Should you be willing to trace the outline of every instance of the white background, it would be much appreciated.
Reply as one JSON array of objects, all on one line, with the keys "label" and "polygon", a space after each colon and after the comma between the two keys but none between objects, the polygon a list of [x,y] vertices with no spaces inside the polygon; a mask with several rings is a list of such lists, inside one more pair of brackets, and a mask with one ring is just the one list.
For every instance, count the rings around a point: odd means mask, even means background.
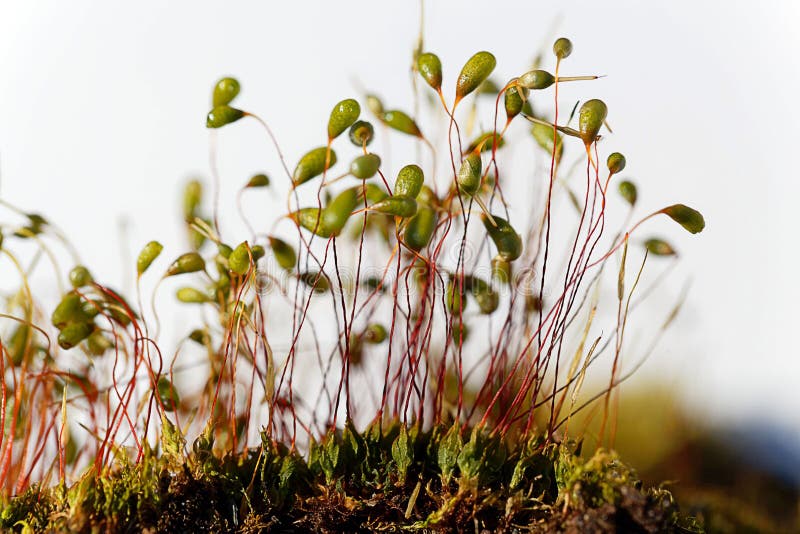
[{"label": "white background", "polygon": [[[437,1],[426,6],[426,48],[441,55],[449,84],[474,50],[489,49],[499,58],[497,74],[504,79],[524,72],[534,54],[555,35],[570,36],[576,49],[564,65],[563,74],[603,73],[609,76],[573,94],[603,98],[609,105],[613,147],[628,155],[628,173],[640,185],[643,207],[655,209],[674,202],[687,202],[704,212],[709,227],[693,238],[657,221],[652,228],[673,237],[684,259],[674,287],[690,275],[694,284],[684,312],[647,369],[684,388],[689,402],[716,421],[736,421],[766,416],[800,435],[800,351],[798,347],[798,232],[800,75],[798,67],[800,12],[797,2],[596,2]],[[420,21],[416,2],[335,1],[295,2],[2,2],[0,7],[0,197],[27,209],[44,213],[61,226],[99,277],[124,288],[122,246],[134,251],[151,238],[162,240],[174,257],[181,248],[178,206],[181,182],[190,175],[208,176],[208,133],[203,126],[210,88],[219,75],[234,74],[244,84],[240,104],[264,116],[273,126],[292,163],[303,151],[324,141],[324,127],[331,104],[354,93],[354,81],[381,89],[386,100],[410,109],[407,66]],[[228,132],[221,155],[222,177],[233,191],[257,168],[279,175],[274,156],[257,125],[250,122]],[[120,244],[120,216],[130,221],[127,242]]]}]

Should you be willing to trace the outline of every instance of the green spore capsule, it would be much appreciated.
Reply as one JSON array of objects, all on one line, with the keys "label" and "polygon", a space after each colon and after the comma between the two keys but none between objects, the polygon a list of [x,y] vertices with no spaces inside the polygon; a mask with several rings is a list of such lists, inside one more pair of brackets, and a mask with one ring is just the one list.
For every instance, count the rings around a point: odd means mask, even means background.
[{"label": "green spore capsule", "polygon": [[426,82],[430,86],[437,92],[441,90],[442,78],[442,65],[438,55],[431,53],[423,53],[418,57],[417,64],[417,68],[420,74]]},{"label": "green spore capsule", "polygon": [[412,198],[416,198],[421,191],[424,180],[424,175],[423,170],[417,165],[411,164],[403,167],[399,172],[395,182],[394,191],[394,196],[406,196]]},{"label": "green spore capsule", "polygon": [[288,271],[292,271],[296,265],[297,259],[296,253],[293,247],[286,242],[276,237],[269,236],[268,239],[270,247],[279,266]]},{"label": "green spore capsule", "polygon": [[557,132],[554,135],[554,128],[545,124],[534,123],[531,129],[531,133],[537,144],[549,154],[553,154],[554,140],[555,139],[556,152],[555,153],[556,161],[559,162],[563,154],[563,136]]},{"label": "green spore capsule", "polygon": [[205,269],[205,262],[199,254],[195,252],[189,252],[178,257],[168,268],[165,276],[171,276],[201,271]]},{"label": "green spore capsule", "polygon": [[383,112],[382,119],[385,124],[391,128],[402,133],[413,136],[423,138],[422,133],[413,119],[407,113],[397,110],[392,110],[384,113]]},{"label": "green spore capsule", "polygon": [[235,122],[239,120],[245,116],[245,112],[236,108],[225,105],[221,105],[213,108],[207,115],[206,127],[216,129]]},{"label": "green spore capsule", "polygon": [[689,232],[693,234],[701,232],[705,227],[705,221],[703,215],[698,211],[683,204],[676,204],[660,210],[659,212],[667,215]]},{"label": "green spore capsule", "polygon": [[358,147],[364,147],[369,145],[374,137],[374,129],[371,123],[364,121],[357,121],[350,127],[349,134],[349,138],[352,143]]},{"label": "green spore capsule", "polygon": [[88,336],[87,340],[87,348],[90,355],[100,357],[101,356],[114,347],[114,342],[100,331],[97,330]]},{"label": "green spore capsule", "polygon": [[270,185],[270,179],[267,175],[262,173],[263,174],[257,174],[251,177],[246,186],[248,188],[255,188],[266,187]]},{"label": "green spore capsule", "polygon": [[536,90],[542,90],[552,86],[555,82],[555,77],[550,73],[544,70],[536,69],[525,73],[519,77],[519,85],[527,89]]},{"label": "green spore capsule", "polygon": [[67,350],[73,348],[91,335],[95,328],[94,323],[84,322],[80,322],[78,323],[72,323],[64,327],[60,332],[58,336],[58,343],[61,348]]},{"label": "green spore capsule", "polygon": [[428,186],[423,184],[419,193],[417,196],[417,200],[422,203],[430,205],[431,207],[435,207],[439,206],[439,200],[433,190]]},{"label": "green spore capsule", "polygon": [[188,338],[198,344],[203,346],[207,346],[210,342],[210,336],[207,331],[200,329],[195,329],[189,334]]},{"label": "green spore capsule", "polygon": [[310,207],[298,210],[289,214],[288,217],[294,221],[303,228],[321,237],[326,238],[330,237],[332,233],[324,224],[322,217],[322,210],[315,207]]},{"label": "green spore capsule", "polygon": [[326,156],[328,159],[328,168],[332,167],[337,161],[336,153],[331,148],[329,156],[327,155],[329,150],[327,147],[318,147],[308,152],[300,158],[293,172],[293,179],[295,186],[302,184],[320,175],[325,172]]},{"label": "green spore capsule", "polygon": [[203,188],[201,183],[197,180],[189,180],[184,187],[183,202],[184,219],[188,221],[193,219],[196,215],[203,198]]},{"label": "green spore capsule", "polygon": [[214,88],[212,98],[212,105],[214,108],[229,105],[240,92],[240,84],[235,78],[229,77],[224,77],[218,81]]},{"label": "green spore capsule", "polygon": [[351,126],[359,117],[361,110],[359,103],[353,99],[345,99],[336,104],[330,114],[327,130],[329,140],[335,139]]},{"label": "green spore capsule", "polygon": [[369,209],[377,212],[404,218],[413,216],[417,210],[417,203],[415,199],[404,196],[391,196],[371,206]]},{"label": "green spore capsule", "polygon": [[618,187],[618,190],[620,194],[631,206],[635,206],[638,196],[637,189],[635,185],[630,181],[621,181]]},{"label": "green spore capsule", "polygon": [[373,183],[366,183],[364,193],[369,204],[373,204],[381,201],[389,196],[385,189],[385,188]]},{"label": "green spore capsule", "polygon": [[356,157],[351,163],[350,168],[350,174],[359,179],[365,180],[374,176],[380,167],[381,161],[380,157],[374,154],[370,153]]},{"label": "green spore capsule", "polygon": [[665,240],[658,238],[650,238],[645,241],[644,245],[647,251],[651,254],[659,256],[668,256],[675,255],[676,253],[672,246]]},{"label": "green spore capsule", "polygon": [[233,248],[228,245],[224,243],[219,243],[217,247],[219,256],[223,258],[228,259],[233,251]]},{"label": "green spore capsule", "polygon": [[481,219],[490,237],[494,243],[498,251],[498,256],[504,260],[510,262],[519,258],[522,252],[522,241],[520,236],[506,220],[496,215],[491,215],[497,225],[493,225],[491,221],[485,213],[481,213]]},{"label": "green spore capsule", "polygon": [[499,307],[499,294],[485,281],[479,278],[472,278],[470,281],[471,283],[469,287],[471,292],[477,303],[482,314],[487,315],[493,313]]},{"label": "green spore capsule", "polygon": [[482,162],[479,153],[473,152],[468,155],[463,161],[457,175],[457,183],[460,191],[469,196],[473,196],[479,190],[481,183]]},{"label": "green spore capsule", "polygon": [[480,51],[472,56],[465,64],[461,71],[456,84],[456,103],[479,87],[484,80],[492,73],[496,65],[496,59],[494,55],[486,51]]},{"label": "green spore capsule", "polygon": [[70,323],[77,322],[85,322],[86,318],[82,306],[82,299],[78,293],[72,291],[64,295],[64,296],[54,310],[51,316],[51,321],[54,326],[59,329],[63,328]]},{"label": "green spore capsule", "polygon": [[486,132],[482,134],[472,142],[470,144],[464,152],[472,152],[480,150],[480,152],[489,152],[493,150],[494,143],[497,142],[497,149],[502,148],[505,144],[504,138],[494,132]]},{"label": "green spore capsule", "polygon": [[373,94],[369,94],[365,96],[366,102],[368,108],[375,116],[379,118],[383,115],[384,111],[384,106],[380,98]]},{"label": "green spore capsule", "polygon": [[232,252],[228,258],[228,262],[230,270],[239,275],[245,275],[249,270],[251,263],[250,248],[246,240],[237,246]]},{"label": "green spore capsule", "polygon": [[364,338],[368,343],[373,344],[379,344],[386,340],[388,336],[386,328],[382,325],[378,323],[374,323],[368,326],[364,334]]},{"label": "green spore capsule", "polygon": [[209,302],[211,300],[204,292],[192,287],[181,287],[176,292],[176,297],[179,301],[184,303],[201,304]]},{"label": "green spore capsule", "polygon": [[358,192],[359,188],[349,188],[340,193],[327,205],[322,214],[322,225],[330,235],[338,235],[344,227],[356,206],[358,205]]},{"label": "green spore capsule", "polygon": [[445,296],[447,308],[452,315],[460,315],[464,310],[467,304],[467,300],[461,292],[460,284],[458,282],[455,278],[451,278],[448,283]]},{"label": "green spore capsule", "polygon": [[330,289],[330,285],[328,279],[315,270],[299,274],[299,280],[307,286],[313,289],[315,293],[322,293],[326,292]]},{"label": "green spore capsule", "polygon": [[428,205],[418,203],[417,213],[409,220],[404,232],[404,241],[407,247],[418,252],[427,246],[430,242],[436,229],[437,219],[436,211]]},{"label": "green spore capsule", "polygon": [[159,256],[163,249],[163,246],[157,241],[150,241],[142,249],[137,259],[137,273],[139,277],[146,271],[155,259]]},{"label": "green spore capsule", "polygon": [[88,268],[82,265],[78,265],[70,271],[69,276],[70,283],[74,288],[78,288],[87,286],[93,282],[93,278]]},{"label": "green spore capsule", "polygon": [[529,91],[528,89],[519,85],[512,85],[504,92],[504,105],[507,117],[507,121],[511,121],[516,116],[523,111],[524,106],[528,99]]},{"label": "green spore capsule", "polygon": [[512,270],[511,263],[500,256],[495,256],[491,261],[492,278],[498,282],[498,283],[507,285],[511,283]]},{"label": "green spore capsule", "polygon": [[558,59],[562,60],[568,57],[572,52],[573,46],[571,41],[568,38],[562,37],[556,40],[553,45],[553,52]]},{"label": "green spore capsule", "polygon": [[263,246],[256,244],[251,247],[251,255],[254,263],[256,262],[265,256],[266,252]]},{"label": "green spore capsule", "polygon": [[604,122],[607,116],[607,105],[601,100],[595,98],[584,103],[581,107],[579,113],[579,130],[581,138],[587,146],[595,141]]},{"label": "green spore capsule", "polygon": [[626,164],[626,159],[621,153],[615,152],[608,156],[607,161],[607,166],[611,174],[616,174],[620,172],[625,168]]},{"label": "green spore capsule", "polygon": [[177,390],[171,381],[162,375],[158,380],[156,389],[159,397],[160,402],[166,412],[172,412],[176,410],[180,403],[180,399]]}]

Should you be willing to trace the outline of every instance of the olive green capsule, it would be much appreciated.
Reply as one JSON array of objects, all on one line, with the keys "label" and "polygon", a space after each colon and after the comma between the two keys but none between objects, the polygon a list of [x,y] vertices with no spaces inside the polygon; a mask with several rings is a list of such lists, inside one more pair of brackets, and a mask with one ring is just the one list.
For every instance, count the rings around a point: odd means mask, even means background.
[{"label": "olive green capsule", "polygon": [[528,89],[519,85],[512,85],[504,92],[504,105],[508,121],[510,121],[520,113],[528,99],[529,91]]},{"label": "olive green capsule", "polygon": [[265,256],[266,252],[263,246],[257,244],[251,247],[251,255],[254,263]]},{"label": "olive green capsule", "polygon": [[230,270],[239,275],[245,275],[250,268],[251,262],[251,254],[249,245],[247,241],[243,241],[233,250],[228,259],[228,262]]},{"label": "olive green capsule", "polygon": [[204,346],[210,345],[210,337],[207,331],[200,329],[195,329],[189,334],[188,338],[198,344]]},{"label": "olive green capsule", "polygon": [[419,128],[415,122],[410,116],[403,112],[398,110],[392,110],[386,112],[382,115],[382,119],[385,124],[393,129],[405,134],[422,138],[422,134]]},{"label": "olive green capsule", "polygon": [[33,348],[34,330],[28,324],[20,323],[13,331],[12,335],[4,347],[9,353],[12,364],[15,366],[21,365],[27,354],[29,354],[29,348]]},{"label": "olive green capsule", "polygon": [[195,252],[189,252],[178,257],[169,267],[165,276],[170,276],[195,272],[200,271],[205,269],[205,262],[199,254]]},{"label": "olive green capsule", "polygon": [[217,247],[219,256],[223,258],[228,259],[233,251],[233,248],[228,245],[224,243],[219,243]]},{"label": "olive green capsule", "polygon": [[381,161],[380,157],[374,154],[370,153],[356,157],[351,163],[350,168],[350,174],[359,179],[365,180],[374,176],[380,167]]},{"label": "olive green capsule", "polygon": [[659,256],[666,256],[675,255],[676,253],[670,244],[664,240],[659,238],[651,238],[646,240],[644,244],[645,247],[649,253]]},{"label": "olive green capsule", "polygon": [[301,209],[291,213],[287,216],[299,225],[304,228],[321,237],[326,238],[330,237],[332,233],[324,224],[322,217],[322,210],[315,207],[310,207],[308,208],[301,208]]},{"label": "olive green capsule", "polygon": [[359,188],[349,188],[340,193],[327,205],[322,214],[322,226],[332,235],[338,235],[344,227],[347,221],[358,204],[358,192]]},{"label": "olive green capsule", "polygon": [[155,259],[159,256],[163,249],[163,245],[156,241],[150,241],[142,249],[137,259],[137,274],[140,276],[146,271]]},{"label": "olive green capsule", "polygon": [[349,134],[349,138],[352,143],[358,147],[368,146],[371,142],[374,136],[374,129],[370,122],[364,121],[357,121],[350,127]]},{"label": "olive green capsule", "polygon": [[616,174],[620,172],[625,168],[626,164],[626,159],[621,153],[615,152],[608,156],[607,161],[607,166],[611,174]]},{"label": "olive green capsule", "polygon": [[536,69],[525,73],[519,77],[518,84],[525,88],[535,90],[542,90],[552,86],[555,82],[555,77],[550,73],[544,70]]},{"label": "olive green capsule", "polygon": [[158,380],[156,389],[161,405],[166,412],[171,412],[176,410],[180,403],[180,399],[177,390],[172,382],[166,376],[161,376]]},{"label": "olive green capsule", "polygon": [[244,117],[246,113],[241,110],[225,105],[215,107],[208,113],[206,125],[207,128],[219,128],[237,121]]},{"label": "olive green capsule", "polygon": [[100,330],[96,330],[86,338],[88,352],[93,356],[101,356],[114,347],[114,342],[105,335]]},{"label": "olive green capsule", "polygon": [[328,147],[318,147],[308,152],[302,156],[297,164],[293,173],[293,179],[295,186],[302,184],[320,175],[327,170],[325,166],[327,156],[328,160],[328,168],[332,167],[337,161],[336,154],[331,148],[328,157]]},{"label": "olive green capsule", "polygon": [[58,336],[58,343],[61,348],[67,350],[77,345],[91,335],[95,328],[94,323],[84,322],[80,322],[76,323],[70,323],[61,330]]},{"label": "olive green capsule", "polygon": [[226,77],[219,80],[215,86],[213,91],[212,104],[214,108],[229,105],[240,92],[240,83],[234,78],[230,77]]},{"label": "olive green capsule", "polygon": [[399,172],[395,181],[394,192],[394,196],[406,196],[412,198],[416,198],[421,191],[424,180],[424,174],[422,170],[418,165],[411,164],[403,167]]},{"label": "olive green capsule", "polygon": [[439,205],[439,199],[431,188],[423,184],[419,193],[416,198],[420,202],[428,205],[432,207],[435,207]]},{"label": "olive green capsule", "polygon": [[701,232],[705,227],[704,217],[701,213],[694,209],[682,204],[676,204],[660,210],[660,212],[666,214],[690,233],[695,234]]},{"label": "olive green capsule", "polygon": [[481,313],[487,315],[492,313],[499,307],[499,294],[492,289],[491,285],[482,279],[473,277],[470,280],[469,288],[479,307]]},{"label": "olive green capsule", "polygon": [[621,182],[618,187],[618,190],[621,196],[632,206],[634,206],[636,202],[638,197],[636,185],[631,182],[626,180]]},{"label": "olive green capsule", "polygon": [[512,273],[511,263],[500,256],[495,256],[491,261],[492,278],[501,284],[510,285]]},{"label": "olive green capsule", "polygon": [[556,57],[560,60],[567,58],[572,52],[573,46],[570,40],[564,37],[561,37],[556,40],[553,45],[553,51]]},{"label": "olive green capsule", "polygon": [[373,204],[381,201],[389,196],[385,189],[385,188],[373,183],[365,183],[364,194],[369,204]]},{"label": "olive green capsule", "polygon": [[92,319],[98,315],[103,305],[102,301],[95,299],[90,299],[83,302],[81,306],[81,313],[87,320]]},{"label": "olive green capsule", "polygon": [[204,292],[192,287],[181,287],[176,292],[176,297],[179,301],[185,303],[202,304],[212,301]]},{"label": "olive green capsule", "polygon": [[245,187],[249,188],[253,188],[266,187],[270,185],[270,178],[265,174],[257,174],[252,176]]},{"label": "olive green capsule", "polygon": [[357,367],[361,365],[363,357],[363,344],[360,336],[354,333],[352,333],[349,338],[347,358],[350,362],[350,364]]},{"label": "olive green capsule", "polygon": [[525,299],[525,310],[530,313],[540,313],[543,308],[543,303],[539,296],[531,294],[526,294]]},{"label": "olive green capsule", "polygon": [[78,265],[71,270],[69,274],[69,279],[72,287],[76,288],[85,287],[93,282],[93,278],[90,272],[86,267],[82,265]]},{"label": "olive green capsule", "polygon": [[470,144],[464,152],[472,152],[480,150],[480,152],[491,152],[493,149],[495,141],[497,144],[497,149],[502,148],[505,144],[505,139],[494,132],[485,132],[473,141]]},{"label": "olive green capsule", "polygon": [[382,325],[378,323],[373,323],[367,327],[364,335],[364,339],[371,344],[379,344],[386,340],[388,336],[386,328]]},{"label": "olive green capsule", "polygon": [[492,216],[497,226],[493,225],[487,214],[481,213],[481,219],[490,237],[496,246],[498,251],[498,256],[504,260],[510,262],[516,260],[522,254],[522,241],[520,236],[506,220],[495,215]]},{"label": "olive green capsule", "polygon": [[492,96],[496,95],[500,92],[501,88],[496,82],[489,78],[488,78],[481,83],[476,90],[476,95],[481,96],[481,95]]},{"label": "olive green capsule", "polygon": [[71,291],[64,295],[59,303],[56,307],[51,315],[51,321],[54,326],[59,329],[64,328],[67,324],[75,322],[84,322],[86,319],[82,306],[82,300],[79,294],[73,291]]},{"label": "olive green capsule", "polygon": [[419,251],[426,247],[430,242],[436,229],[437,222],[437,214],[435,210],[428,205],[418,203],[418,208],[416,214],[409,220],[404,232],[404,243],[412,250]]},{"label": "olive green capsule", "polygon": [[581,107],[579,113],[579,128],[580,136],[587,146],[595,141],[607,117],[607,107],[605,103],[598,99],[593,99],[584,103]]},{"label": "olive green capsule", "polygon": [[300,281],[304,283],[307,286],[313,288],[314,292],[319,293],[327,292],[330,288],[329,280],[323,275],[316,271],[308,271],[310,272],[301,273],[299,276]]},{"label": "olive green capsule", "polygon": [[442,78],[442,65],[438,55],[431,53],[423,53],[418,57],[417,64],[417,68],[420,74],[423,78],[434,90],[439,91],[441,90]]},{"label": "olive green capsule", "polygon": [[450,313],[454,315],[458,315],[462,314],[467,304],[466,296],[461,293],[461,288],[459,283],[454,277],[449,279],[446,291],[446,305]]},{"label": "olive green capsule", "polygon": [[371,291],[376,291],[385,292],[386,288],[382,281],[381,277],[371,276],[366,278],[362,282],[362,286]]},{"label": "olive green capsule", "polygon": [[456,84],[456,103],[462,99],[480,86],[483,81],[487,79],[494,69],[496,65],[496,60],[494,55],[486,51],[482,51],[475,54],[466,62],[461,71]]},{"label": "olive green capsule", "polygon": [[556,154],[555,152],[556,161],[559,162],[563,154],[563,136],[556,131],[554,135],[554,127],[538,123],[534,123],[531,129],[531,133],[538,145],[548,153],[553,154],[554,139],[555,137]]},{"label": "olive green capsule", "polygon": [[451,332],[453,343],[457,345],[461,344],[467,341],[470,333],[469,327],[461,321],[454,321],[453,324],[452,332]]},{"label": "olive green capsule", "polygon": [[417,210],[417,203],[415,199],[404,196],[391,196],[369,207],[371,210],[404,218],[413,216]]},{"label": "olive green capsule", "polygon": [[482,164],[480,154],[476,152],[472,152],[464,159],[457,175],[457,183],[460,191],[469,196],[473,196],[480,189],[481,181]]},{"label": "olive green capsule", "polygon": [[379,97],[373,94],[369,94],[365,96],[367,106],[374,115],[379,118],[383,115],[384,111],[384,107],[382,102]]},{"label": "olive green capsule", "polygon": [[269,243],[277,262],[279,266],[288,271],[294,270],[297,260],[296,252],[292,246],[286,242],[276,237],[268,236]]},{"label": "olive green capsule", "polygon": [[188,221],[192,220],[196,216],[198,208],[202,202],[203,192],[202,184],[197,180],[190,180],[185,185],[183,197],[183,205],[184,219]]},{"label": "olive green capsule", "polygon": [[359,117],[361,110],[359,103],[353,99],[345,99],[336,104],[330,114],[327,130],[329,140],[334,139],[350,127]]}]

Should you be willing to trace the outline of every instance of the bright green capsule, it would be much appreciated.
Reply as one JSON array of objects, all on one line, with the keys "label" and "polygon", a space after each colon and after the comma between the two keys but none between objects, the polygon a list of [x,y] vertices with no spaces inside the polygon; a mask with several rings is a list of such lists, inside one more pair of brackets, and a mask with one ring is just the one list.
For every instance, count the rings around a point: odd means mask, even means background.
[{"label": "bright green capsule", "polygon": [[626,180],[621,182],[618,187],[618,190],[621,196],[632,206],[634,206],[637,200],[638,196],[636,185],[631,182]]},{"label": "bright green capsule", "polygon": [[374,344],[379,344],[383,342],[388,336],[386,328],[382,325],[378,323],[373,323],[367,327],[366,331],[364,335],[364,339],[369,343]]},{"label": "bright green capsule", "polygon": [[229,105],[240,92],[240,83],[234,78],[230,77],[226,77],[219,80],[213,89],[212,103],[213,108]]},{"label": "bright green capsule", "polygon": [[77,345],[91,335],[95,327],[94,323],[84,322],[80,322],[76,323],[71,323],[63,328],[58,335],[58,343],[61,348],[67,350]]},{"label": "bright green capsule", "polygon": [[84,322],[86,319],[82,306],[82,299],[78,293],[71,291],[63,296],[61,300],[54,310],[51,316],[51,321],[54,326],[59,329],[63,328],[68,324],[74,322]]},{"label": "bright green capsule", "polygon": [[605,103],[598,99],[593,99],[584,103],[581,107],[579,113],[579,126],[580,136],[587,146],[595,141],[607,117],[607,107]]},{"label": "bright green capsule", "polygon": [[473,196],[480,189],[481,181],[482,163],[479,153],[473,152],[468,155],[463,161],[457,175],[457,183],[460,191],[469,196]]},{"label": "bright green capsule", "polygon": [[228,262],[230,270],[239,275],[245,275],[250,268],[251,263],[250,248],[247,241],[243,241],[232,251],[228,259]]},{"label": "bright green capsule", "polygon": [[327,292],[330,288],[329,280],[323,275],[315,271],[308,271],[299,275],[299,280],[309,287],[313,288],[314,292],[319,293]]},{"label": "bright green capsule", "polygon": [[413,198],[402,196],[391,196],[369,207],[371,210],[404,218],[413,216],[417,210],[417,202]]},{"label": "bright green capsule", "polygon": [[360,188],[349,188],[338,194],[324,209],[322,215],[322,224],[331,235],[338,235],[344,227],[352,213],[358,204],[358,193]]},{"label": "bright green capsule", "polygon": [[176,292],[176,297],[180,302],[189,303],[200,304],[209,302],[211,299],[204,292],[192,287],[181,287]]},{"label": "bright green capsule", "polygon": [[330,114],[327,130],[329,140],[334,139],[350,127],[359,117],[361,110],[359,103],[353,99],[345,99],[336,104]]},{"label": "bright green capsule", "polygon": [[496,59],[494,55],[486,51],[482,51],[473,55],[465,64],[461,71],[456,84],[456,103],[462,99],[480,86],[483,81],[487,79],[494,69],[496,65]]},{"label": "bright green capsule", "polygon": [[384,111],[384,107],[382,102],[379,97],[373,94],[369,94],[365,96],[367,106],[374,115],[379,118],[383,115]]},{"label": "bright green capsule", "polygon": [[423,78],[434,90],[439,91],[441,90],[442,78],[442,65],[438,55],[431,53],[423,53],[418,57],[417,64],[417,68],[420,74]]},{"label": "bright green capsule", "polygon": [[446,291],[446,305],[450,313],[454,315],[458,315],[462,314],[467,304],[467,300],[461,292],[461,287],[457,280],[453,278],[451,278],[448,283]]},{"label": "bright green capsule", "polygon": [[491,261],[492,278],[501,284],[509,285],[511,281],[512,271],[511,263],[500,256],[495,256]]},{"label": "bright green capsule", "polygon": [[222,105],[213,108],[208,114],[207,117],[206,128],[219,128],[237,121],[244,117],[246,113],[241,110],[226,105]]},{"label": "bright green capsule", "polygon": [[150,241],[142,249],[137,259],[137,274],[140,276],[146,271],[155,259],[159,256],[163,249],[163,245],[156,241]]},{"label": "bright green capsule", "polygon": [[308,152],[300,158],[293,173],[293,181],[296,186],[304,183],[320,175],[326,171],[325,165],[327,156],[328,159],[328,168],[332,167],[337,161],[336,154],[331,148],[329,156],[327,154],[329,149],[326,147],[318,147]]},{"label": "bright green capsule", "polygon": [[197,210],[202,201],[203,195],[203,188],[201,183],[197,180],[191,180],[186,183],[183,196],[183,205],[184,219],[188,221],[193,219],[197,215]]},{"label": "bright green capsule", "polygon": [[467,148],[465,152],[472,152],[477,151],[480,147],[480,152],[492,152],[495,141],[497,144],[497,149],[502,148],[505,144],[505,139],[494,132],[485,132],[473,141]]},{"label": "bright green capsule", "polygon": [[201,271],[205,269],[205,262],[199,254],[195,252],[189,252],[178,257],[169,267],[165,276],[170,276]]},{"label": "bright green capsule", "polygon": [[422,134],[419,128],[415,122],[410,116],[403,112],[398,110],[386,111],[382,116],[383,122],[388,126],[402,133],[422,138]]},{"label": "bright green capsule", "polygon": [[296,265],[297,259],[296,253],[293,247],[286,242],[276,237],[268,236],[269,243],[277,262],[279,266],[288,271],[292,271]]},{"label": "bright green capsule", "polygon": [[420,194],[424,180],[424,174],[422,170],[418,165],[411,164],[403,167],[399,172],[395,182],[394,191],[394,196],[406,196],[411,198],[415,198]]},{"label": "bright green capsule", "polygon": [[659,211],[667,215],[689,232],[693,234],[701,232],[705,227],[705,223],[703,215],[698,211],[683,204],[674,204]]},{"label": "bright green capsule", "polygon": [[350,168],[350,174],[359,179],[365,180],[374,176],[380,167],[381,161],[380,157],[374,154],[370,153],[356,157],[351,163]]},{"label": "bright green capsule", "polygon": [[571,42],[568,38],[562,37],[556,40],[553,45],[553,51],[556,57],[560,60],[567,58],[571,54],[573,47]]},{"label": "bright green capsule", "polygon": [[511,121],[515,117],[523,110],[525,102],[528,100],[529,91],[527,88],[517,85],[513,85],[504,92],[504,105],[507,117],[507,121]]},{"label": "bright green capsule", "polygon": [[542,90],[552,86],[555,82],[555,77],[550,73],[544,70],[536,69],[525,73],[519,77],[519,84],[523,87],[534,90]]},{"label": "bright green capsule", "polygon": [[265,174],[257,174],[252,176],[245,187],[249,188],[253,188],[266,187],[270,185],[270,178]]},{"label": "bright green capsule", "polygon": [[560,161],[563,154],[563,136],[557,132],[554,133],[554,129],[552,126],[536,123],[531,127],[531,133],[538,145],[542,148],[549,154],[553,154],[554,140],[555,137],[556,154],[555,152],[556,162]]},{"label": "bright green capsule", "polygon": [[659,256],[669,256],[677,254],[670,244],[664,240],[659,238],[651,238],[646,240],[644,244],[645,247],[649,253]]},{"label": "bright green capsule", "polygon": [[607,161],[607,166],[611,174],[616,174],[620,172],[625,168],[626,164],[626,159],[621,153],[615,152],[608,156]]},{"label": "bright green capsule", "polygon": [[163,376],[158,379],[156,390],[161,404],[165,412],[172,412],[176,410],[180,403],[180,399],[177,390],[171,381],[167,377]]},{"label": "bright green capsule", "polygon": [[381,201],[389,196],[385,188],[373,183],[366,183],[365,186],[365,195],[367,200],[369,204],[374,204]]},{"label": "bright green capsule", "polygon": [[496,215],[491,215],[497,225],[493,225],[491,221],[485,213],[481,213],[481,219],[490,237],[496,246],[498,251],[498,256],[504,260],[510,262],[516,260],[522,254],[522,241],[520,236],[506,220]]},{"label": "bright green capsule", "polygon": [[358,147],[364,147],[370,144],[374,136],[374,129],[371,123],[362,120],[356,122],[350,127],[349,138],[352,143]]},{"label": "bright green capsule", "polygon": [[437,222],[437,214],[435,210],[426,204],[422,204],[418,203],[417,213],[409,220],[404,232],[404,243],[411,249],[415,251],[419,251],[426,247],[430,242],[436,229]]},{"label": "bright green capsule", "polygon": [[89,270],[84,265],[78,265],[71,270],[69,274],[69,279],[73,288],[78,288],[87,286],[93,282],[93,278]]},{"label": "bright green capsule", "polygon": [[479,307],[481,313],[487,315],[492,313],[499,307],[499,294],[493,290],[490,284],[479,278],[471,278],[469,288]]},{"label": "bright green capsule", "polygon": [[330,237],[332,233],[324,224],[322,217],[322,210],[316,207],[311,207],[307,208],[303,208],[289,214],[288,216],[299,225],[304,228],[321,237],[326,238]]}]

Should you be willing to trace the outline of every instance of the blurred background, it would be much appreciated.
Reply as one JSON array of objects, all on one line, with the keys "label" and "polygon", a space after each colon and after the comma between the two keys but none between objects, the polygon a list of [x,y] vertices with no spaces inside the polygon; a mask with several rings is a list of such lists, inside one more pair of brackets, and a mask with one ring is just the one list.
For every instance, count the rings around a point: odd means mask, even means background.
[{"label": "blurred background", "polygon": [[[703,487],[738,487],[755,500],[771,489],[778,492],[767,500],[772,514],[796,515],[800,465],[800,350],[795,339],[800,291],[797,279],[800,182],[797,167],[796,125],[800,123],[800,69],[795,58],[800,51],[800,3],[786,1],[763,5],[750,2],[703,3],[686,1],[647,3],[634,1],[488,2],[440,0],[424,4],[424,48],[441,56],[449,89],[463,62],[476,50],[490,50],[498,57],[497,78],[502,81],[527,70],[535,55],[563,34],[576,46],[561,74],[605,74],[606,78],[563,91],[566,103],[589,96],[605,99],[614,131],[607,147],[627,154],[626,173],[639,184],[643,211],[682,201],[702,211],[708,224],[704,234],[690,238],[666,222],[653,222],[653,230],[671,239],[682,260],[664,285],[664,307],[673,301],[688,280],[692,285],[682,312],[644,368],[623,388],[620,427],[637,430],[618,444],[652,480],[683,480],[685,489],[696,483],[696,502]],[[33,3],[2,1],[0,14],[0,198],[56,221],[99,277],[129,290],[132,258],[144,242],[157,238],[176,254],[184,246],[178,202],[182,185],[189,176],[209,177],[209,134],[204,125],[211,87],[221,75],[235,75],[242,83],[241,105],[263,116],[276,132],[290,164],[320,138],[331,107],[337,100],[377,87],[385,101],[409,110],[412,92],[406,74],[421,22],[418,2],[319,1],[305,2],[141,2],[121,4],[53,1]],[[236,189],[258,168],[278,174],[277,159],[256,123],[231,129],[219,151],[224,208],[232,206]],[[742,462],[742,478],[719,476]],[[262,202],[245,207],[255,213],[276,209]]]}]

